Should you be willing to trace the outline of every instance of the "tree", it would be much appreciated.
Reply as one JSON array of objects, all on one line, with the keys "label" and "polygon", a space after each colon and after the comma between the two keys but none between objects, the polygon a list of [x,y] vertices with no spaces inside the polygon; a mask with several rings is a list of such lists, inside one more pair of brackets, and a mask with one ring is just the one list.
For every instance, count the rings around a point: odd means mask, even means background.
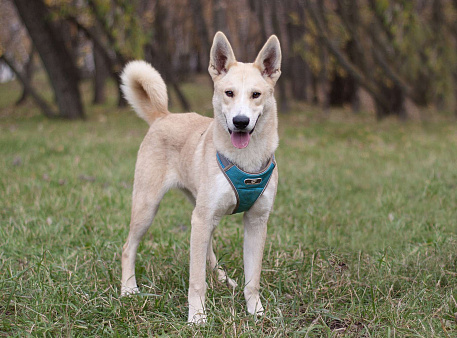
[{"label": "tree", "polygon": [[[349,0],[317,1],[308,0],[303,6],[316,28],[317,34],[338,65],[359,85],[365,89],[372,96],[376,106],[377,117],[382,118],[389,115],[396,115],[402,118],[406,118],[405,101],[407,97],[418,106],[425,106],[431,102],[433,89],[437,84],[437,79],[447,75],[440,72],[435,65],[443,61],[435,62],[437,53],[436,45],[440,38],[430,34],[427,28],[429,23],[426,15],[414,7],[414,2],[399,0],[389,2],[377,0],[360,0],[357,4]],[[326,20],[329,15],[333,20]]]},{"label": "tree", "polygon": [[[281,51],[283,60],[288,60],[289,55],[288,53],[289,49],[287,37],[287,33],[284,5],[282,2],[272,1],[253,0],[254,2],[250,8],[258,17],[259,22],[261,26],[260,29],[263,44],[271,34],[276,34],[281,42]],[[289,102],[286,87],[286,79],[288,76],[288,72],[287,63],[282,62],[281,69],[283,76],[282,80],[278,82],[277,86],[279,94],[279,111],[286,114],[289,110]]]},{"label": "tree", "polygon": [[32,78],[34,70],[34,61],[35,49],[33,45],[28,56],[28,59],[25,64],[23,68],[24,68],[23,75],[21,74],[22,81],[26,82],[28,86],[24,85],[23,86],[23,92],[20,98],[17,100],[16,105],[18,106],[25,102],[28,96],[29,96]]},{"label": "tree", "polygon": [[[453,73],[454,87],[454,113],[457,118],[457,68],[455,64],[454,65]],[[451,24],[451,31],[453,32],[454,40],[454,52],[457,53],[457,24],[454,20]],[[457,12],[457,0],[453,0],[453,7],[455,12]]]},{"label": "tree", "polygon": [[[358,111],[360,104],[358,95],[360,87],[371,96],[375,104],[376,114],[380,119],[390,115],[406,118],[407,114],[405,101],[409,100],[420,107],[435,104],[441,110],[454,101],[452,93],[457,92],[457,26],[454,19],[457,14],[457,0],[394,0],[390,1],[382,0],[236,0],[228,2],[221,0],[176,0],[172,2],[161,0],[86,0],[82,1],[66,0],[49,1],[40,0],[29,2],[23,12],[33,8],[33,17],[27,16],[28,26],[39,20],[30,31],[35,40],[41,37],[41,42],[35,44],[48,72],[50,63],[44,55],[52,53],[71,65],[64,76],[77,86],[76,63],[72,59],[80,54],[71,52],[80,51],[81,41],[91,40],[94,59],[94,103],[103,102],[105,78],[109,75],[120,85],[119,75],[127,61],[134,59],[147,59],[160,71],[187,111],[189,104],[179,85],[190,72],[206,73],[212,36],[218,30],[223,30],[230,39],[241,61],[250,61],[256,48],[272,34],[279,35],[283,55],[282,78],[278,86],[280,112],[288,111],[288,99],[292,98],[321,104],[324,111],[328,112],[331,105],[351,104],[354,111]],[[26,48],[17,61],[9,49],[7,55],[27,83],[26,53],[31,49]],[[125,104],[122,94],[118,91],[119,105]],[[0,30],[0,42],[5,43],[5,34]],[[16,0],[17,5],[25,4],[26,0]],[[0,26],[7,28],[11,26],[0,21]],[[45,42],[54,38],[59,44]],[[57,23],[66,30],[55,29]],[[54,89],[56,80],[50,79]],[[2,18],[9,16],[3,13]]]},{"label": "tree", "polygon": [[106,98],[105,90],[106,84],[106,80],[110,74],[110,71],[106,62],[105,61],[104,51],[100,45],[96,43],[92,44],[94,63],[93,92],[93,104],[101,104],[105,102]]},{"label": "tree", "polygon": [[287,25],[291,48],[289,61],[290,65],[290,76],[293,98],[308,101],[308,89],[311,79],[309,67],[299,51],[304,52],[308,47],[304,37],[305,37],[307,28],[305,22],[304,12],[300,7],[297,1],[293,1],[290,5]]},{"label": "tree", "polygon": [[12,60],[11,60],[4,54],[0,56],[0,60],[4,61],[8,66],[14,73],[21,83],[23,87],[23,95],[30,95],[39,108],[45,116],[50,118],[54,118],[58,116],[56,112],[52,108],[38,93],[30,84],[30,80],[25,77],[15,66]]},{"label": "tree", "polygon": [[185,95],[180,88],[173,66],[170,61],[171,57],[171,54],[168,47],[169,35],[165,25],[166,20],[169,14],[169,12],[163,2],[163,0],[158,0],[156,4],[156,16],[154,24],[156,35],[154,41],[151,41],[145,45],[145,59],[160,71],[166,82],[171,84],[182,106],[185,111],[191,111],[190,105]]},{"label": "tree", "polygon": [[[359,4],[358,0],[341,0],[337,2],[337,13],[342,19],[343,24],[350,33],[350,35],[343,48],[345,53],[353,64],[363,67],[364,71],[367,71],[361,62],[364,57],[359,54],[361,49],[358,40],[356,27],[361,21],[358,8]],[[331,81],[330,97],[329,100],[331,105],[342,105],[346,103],[350,103],[354,112],[358,112],[360,108],[360,102],[358,92],[359,87],[357,82],[351,74],[342,71],[341,67],[334,67],[333,72],[333,77]]]},{"label": "tree", "polygon": [[84,118],[84,112],[79,90],[78,86],[79,82],[79,75],[70,53],[67,49],[61,33],[54,23],[50,12],[42,0],[26,1],[28,0],[14,0],[15,5],[22,20],[40,56],[50,80],[55,96],[59,110],[59,116],[68,119],[79,119]]},{"label": "tree", "polygon": [[193,18],[196,31],[198,37],[199,47],[201,62],[202,70],[206,71],[209,63],[209,56],[211,45],[211,41],[208,32],[207,25],[204,18],[201,0],[189,0],[190,11]]}]

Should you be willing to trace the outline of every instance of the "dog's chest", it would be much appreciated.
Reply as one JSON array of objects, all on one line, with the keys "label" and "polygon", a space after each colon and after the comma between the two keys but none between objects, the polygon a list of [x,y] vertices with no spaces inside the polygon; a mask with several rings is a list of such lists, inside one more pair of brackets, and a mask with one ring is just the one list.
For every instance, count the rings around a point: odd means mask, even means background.
[{"label": "dog's chest", "polygon": [[208,205],[216,214],[225,215],[231,214],[233,209],[237,206],[237,201],[236,196],[230,184],[222,172],[218,172],[215,176],[213,181],[211,185],[213,190],[208,194]]}]

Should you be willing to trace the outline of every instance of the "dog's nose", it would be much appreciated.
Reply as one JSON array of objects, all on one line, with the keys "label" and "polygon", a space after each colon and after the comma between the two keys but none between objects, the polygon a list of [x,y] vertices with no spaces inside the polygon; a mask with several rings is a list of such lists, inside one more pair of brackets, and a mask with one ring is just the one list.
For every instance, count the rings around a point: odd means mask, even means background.
[{"label": "dog's nose", "polygon": [[250,121],[250,119],[246,116],[242,115],[238,115],[233,118],[233,123],[237,129],[245,129],[248,125]]}]

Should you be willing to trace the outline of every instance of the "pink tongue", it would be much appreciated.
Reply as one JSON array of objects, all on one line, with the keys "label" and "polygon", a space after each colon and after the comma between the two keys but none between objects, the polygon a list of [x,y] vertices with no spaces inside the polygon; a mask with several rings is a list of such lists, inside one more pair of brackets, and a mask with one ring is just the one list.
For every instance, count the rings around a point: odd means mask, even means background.
[{"label": "pink tongue", "polygon": [[232,143],[235,147],[240,149],[245,148],[248,146],[250,139],[250,134],[247,132],[232,132],[231,137],[231,141]]}]

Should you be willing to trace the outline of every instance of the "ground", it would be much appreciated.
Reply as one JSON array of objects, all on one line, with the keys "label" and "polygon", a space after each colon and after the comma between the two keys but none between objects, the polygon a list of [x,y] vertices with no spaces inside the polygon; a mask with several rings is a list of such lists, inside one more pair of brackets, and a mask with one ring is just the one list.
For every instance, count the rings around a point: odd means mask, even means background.
[{"label": "ground", "polygon": [[[133,174],[137,150],[148,127],[129,110],[115,108],[115,96],[98,108],[86,103],[88,120],[83,122],[52,121],[41,117],[31,103],[17,109],[12,105],[21,92],[17,83],[0,84],[0,336],[140,336],[155,335],[359,337],[457,337],[457,200],[457,123],[443,116],[424,122],[375,121],[369,112],[356,116],[343,108],[323,117],[317,108],[295,104],[290,114],[280,116],[280,146],[276,155],[280,173],[280,183],[274,211],[270,217],[261,284],[266,314],[257,321],[246,313],[242,287],[233,293],[208,274],[208,324],[200,327],[186,325],[189,245],[191,207],[179,192],[170,192],[163,201],[156,220],[140,246],[137,262],[137,277],[142,293],[136,297],[120,298],[120,253],[128,232]],[[238,215],[224,218],[216,232],[216,255],[230,276],[242,286],[242,218]],[[183,86],[197,111],[211,115],[209,80]],[[89,87],[85,87],[84,96],[89,98]],[[180,110],[176,103],[171,109]]]}]

